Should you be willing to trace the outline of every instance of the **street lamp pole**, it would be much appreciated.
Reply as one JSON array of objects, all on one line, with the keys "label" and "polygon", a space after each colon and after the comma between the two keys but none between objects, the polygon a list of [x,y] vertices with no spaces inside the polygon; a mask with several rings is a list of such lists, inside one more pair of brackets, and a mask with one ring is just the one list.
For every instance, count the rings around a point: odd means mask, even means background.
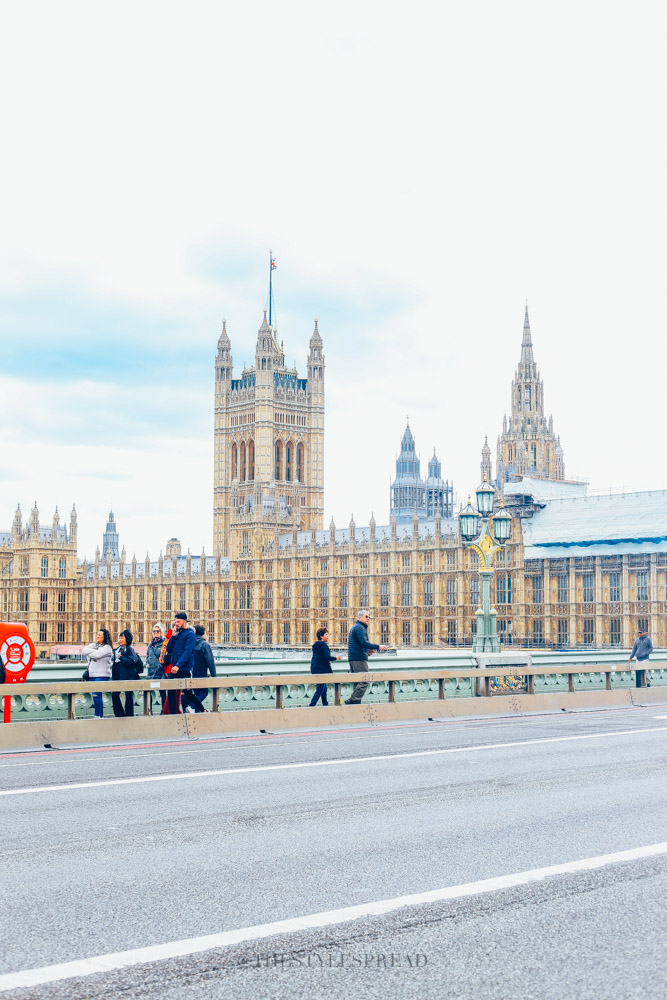
[{"label": "street lamp pole", "polygon": [[[493,561],[495,554],[503,548],[511,533],[511,515],[504,509],[501,497],[500,509],[493,514],[495,491],[492,485],[485,480],[476,490],[477,508],[472,507],[469,496],[467,506],[460,512],[459,517],[462,538],[466,546],[477,553],[479,560],[479,573],[481,580],[481,605],[476,612],[476,633],[473,640],[473,653],[500,652],[500,645],[496,628],[497,609],[491,607],[490,594],[490,583],[494,572]],[[481,529],[478,527],[481,518]]]}]

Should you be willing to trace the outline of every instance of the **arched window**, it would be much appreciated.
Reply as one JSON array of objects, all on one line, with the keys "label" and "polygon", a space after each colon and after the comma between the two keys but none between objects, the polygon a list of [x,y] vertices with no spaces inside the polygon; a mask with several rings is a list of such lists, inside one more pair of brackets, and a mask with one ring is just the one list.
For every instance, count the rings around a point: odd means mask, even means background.
[{"label": "arched window", "polygon": [[521,389],[520,385],[517,389],[517,396],[518,410],[521,411],[522,407],[522,398]]},{"label": "arched window", "polygon": [[239,479],[243,482],[246,478],[246,450],[245,443],[241,442],[240,446],[239,461]]},{"label": "arched window", "polygon": [[262,370],[266,370],[266,358],[262,358],[262,361],[261,366]]},{"label": "arched window", "polygon": [[531,411],[531,390],[530,386],[526,386],[525,393],[525,407],[527,411]]},{"label": "arched window", "polygon": [[296,478],[298,482],[303,483],[304,481],[304,447],[302,443],[297,446],[296,461]]},{"label": "arched window", "polygon": [[255,464],[254,445],[254,441],[251,439],[248,443],[247,455],[248,471],[248,480],[254,480],[255,476]]},{"label": "arched window", "polygon": [[236,443],[233,443],[231,453],[231,478],[233,479],[237,477],[238,470],[237,465],[237,447]]},{"label": "arched window", "polygon": [[286,481],[291,482],[293,478],[293,446],[292,442],[288,442],[286,446],[286,472],[285,477]]},{"label": "arched window", "polygon": [[242,541],[242,554],[249,554],[249,534],[244,531]]},{"label": "arched window", "polygon": [[283,451],[282,442],[278,440],[275,446],[275,480],[278,481],[282,479],[282,465]]}]

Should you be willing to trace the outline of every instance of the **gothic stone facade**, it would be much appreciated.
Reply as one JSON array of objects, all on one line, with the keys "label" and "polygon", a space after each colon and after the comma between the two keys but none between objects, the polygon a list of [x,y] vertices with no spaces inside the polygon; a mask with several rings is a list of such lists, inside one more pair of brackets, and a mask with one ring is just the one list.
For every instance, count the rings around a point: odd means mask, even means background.
[{"label": "gothic stone facade", "polygon": [[[25,621],[41,656],[48,656],[52,645],[90,642],[102,624],[115,635],[128,626],[139,644],[148,640],[153,622],[169,620],[178,609],[187,609],[191,619],[206,625],[210,640],[227,645],[310,645],[320,624],[328,624],[334,644],[344,643],[359,606],[370,607],[372,637],[396,647],[469,643],[480,593],[476,559],[459,541],[455,523],[436,520],[403,527],[396,525],[345,528],[274,535],[273,542],[255,545],[250,531],[247,551],[237,558],[175,554],[153,561],[101,561],[76,566],[76,532],[41,528],[35,517],[30,529],[0,545],[2,619]],[[572,556],[559,559],[523,559],[522,519],[514,520],[512,538],[497,562],[493,593],[501,638],[536,645],[631,645],[638,622],[644,621],[656,645],[666,646],[667,553]]]},{"label": "gothic stone facade", "polygon": [[[306,380],[286,366],[274,332],[264,319],[258,333],[255,365],[233,380],[230,341],[224,326],[216,357],[215,426],[214,546],[211,554],[182,555],[174,538],[160,559],[128,560],[108,545],[107,557],[76,565],[77,514],[73,510],[68,531],[56,514],[50,527],[41,527],[36,506],[25,528],[18,510],[11,530],[0,534],[0,606],[3,619],[25,621],[41,656],[48,656],[52,646],[90,642],[102,624],[115,635],[128,626],[139,643],[148,641],[154,621],[169,621],[177,610],[186,609],[192,620],[205,624],[210,640],[227,645],[310,645],[320,624],[328,624],[334,644],[343,643],[361,605],[370,608],[372,638],[397,647],[469,643],[480,592],[476,560],[460,541],[456,519],[414,517],[406,524],[355,526],[322,528],[324,409],[324,353],[317,323],[310,341]],[[646,624],[656,645],[666,645],[667,555],[658,545],[615,547],[614,555],[584,554],[580,548],[557,559],[524,559],[524,524],[540,512],[533,508],[517,511],[509,544],[497,559],[493,597],[501,639],[533,645],[630,645],[639,621]],[[512,392],[518,408],[517,383],[523,386],[521,414],[527,417],[525,387],[531,384],[531,412],[542,418],[542,388],[533,365],[526,325],[520,371]],[[538,461],[538,470],[562,474],[562,458],[550,426],[539,423],[551,454],[548,467]]]}]

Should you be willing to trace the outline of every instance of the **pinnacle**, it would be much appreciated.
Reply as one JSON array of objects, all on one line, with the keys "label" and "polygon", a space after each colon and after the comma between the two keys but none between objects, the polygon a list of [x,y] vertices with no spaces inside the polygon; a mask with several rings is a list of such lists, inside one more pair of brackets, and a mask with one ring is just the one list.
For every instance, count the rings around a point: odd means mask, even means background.
[{"label": "pinnacle", "polygon": [[527,304],[526,303],[525,311],[521,355],[521,364],[530,364],[534,363],[532,347],[532,340],[529,317]]}]

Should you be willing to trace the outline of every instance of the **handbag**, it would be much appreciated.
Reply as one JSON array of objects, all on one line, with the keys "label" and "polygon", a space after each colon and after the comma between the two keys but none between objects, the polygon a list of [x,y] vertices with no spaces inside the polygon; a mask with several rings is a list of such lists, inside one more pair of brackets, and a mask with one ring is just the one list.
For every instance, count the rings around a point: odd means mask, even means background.
[{"label": "handbag", "polygon": [[84,682],[88,682],[90,680],[89,671],[87,668],[83,673],[82,675],[82,679]]}]

